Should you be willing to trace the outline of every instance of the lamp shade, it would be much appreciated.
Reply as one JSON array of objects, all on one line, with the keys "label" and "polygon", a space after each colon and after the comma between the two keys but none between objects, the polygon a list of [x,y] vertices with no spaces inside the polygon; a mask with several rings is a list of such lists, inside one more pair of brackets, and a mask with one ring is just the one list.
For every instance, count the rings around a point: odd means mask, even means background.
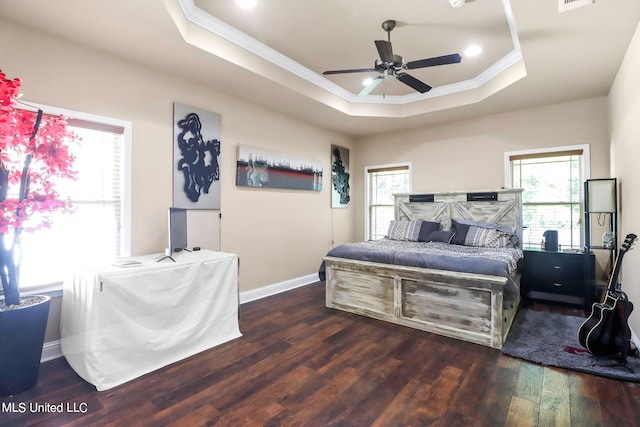
[{"label": "lamp shade", "polygon": [[595,179],[586,181],[586,195],[585,199],[587,212],[595,213],[602,212],[617,212],[616,189],[616,181],[615,177],[610,179]]}]

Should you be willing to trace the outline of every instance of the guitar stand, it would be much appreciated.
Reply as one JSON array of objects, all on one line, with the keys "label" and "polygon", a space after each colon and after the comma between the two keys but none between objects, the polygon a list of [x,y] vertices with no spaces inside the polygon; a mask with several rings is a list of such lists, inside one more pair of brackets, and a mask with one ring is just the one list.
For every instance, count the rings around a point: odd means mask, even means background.
[{"label": "guitar stand", "polygon": [[[613,356],[617,359],[618,363],[611,366],[622,366],[627,368],[630,373],[635,373],[633,369],[627,363],[627,357],[636,353],[637,349],[631,339],[630,333],[624,337],[622,346],[622,350],[620,354]],[[623,296],[625,301],[629,304],[631,304],[624,293],[620,292]]]},{"label": "guitar stand", "polygon": [[[603,359],[615,359],[617,362],[607,365],[599,365],[605,367],[623,367],[627,369],[631,373],[635,373],[633,368],[627,364],[627,357],[630,352],[633,355],[637,353],[638,349],[634,346],[630,345],[629,346],[625,346],[625,350],[621,353],[617,355],[606,357],[597,358],[598,360]],[[631,349],[629,352],[629,347]]]},{"label": "guitar stand", "polygon": [[621,364],[621,366],[625,367],[631,373],[635,373],[634,369],[625,362],[627,361],[622,361]]},{"label": "guitar stand", "polygon": [[618,361],[609,365],[599,365],[605,368],[617,368],[615,367],[627,368],[627,369],[630,373],[635,374],[635,372],[631,366],[627,365],[627,361]]},{"label": "guitar stand", "polygon": [[635,373],[634,369],[626,363],[626,359],[619,359],[621,360],[617,360],[615,363],[604,365],[604,364],[599,366],[606,367],[623,367],[627,369],[630,373]]}]

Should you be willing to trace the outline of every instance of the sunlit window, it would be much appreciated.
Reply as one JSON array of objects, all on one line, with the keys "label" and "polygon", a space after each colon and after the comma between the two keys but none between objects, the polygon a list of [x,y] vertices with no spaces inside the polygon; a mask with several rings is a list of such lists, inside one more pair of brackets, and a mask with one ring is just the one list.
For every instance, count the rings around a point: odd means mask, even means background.
[{"label": "sunlit window", "polygon": [[21,234],[21,250],[20,285],[22,289],[37,285],[43,285],[61,282],[69,273],[79,266],[100,263],[108,263],[115,258],[128,255],[127,205],[125,199],[127,190],[123,155],[126,137],[125,126],[71,118],[67,122],[83,141],[70,147],[76,158],[74,168],[77,172],[77,180],[65,179],[55,183],[59,194],[72,198],[73,213],[58,214],[54,217],[52,228]]},{"label": "sunlit window", "polygon": [[367,192],[368,208],[367,213],[368,221],[367,226],[368,234],[367,239],[379,239],[384,238],[387,234],[390,223],[394,218],[394,199],[393,194],[400,193],[406,193],[411,191],[410,169],[410,165],[390,165],[367,168]]},{"label": "sunlit window", "polygon": [[515,154],[508,155],[512,188],[523,188],[523,238],[525,247],[540,247],[544,232],[548,230],[558,230],[558,242],[561,249],[581,249],[584,243],[582,230],[583,202],[583,183],[586,179],[584,167],[584,149],[572,149],[568,150]]}]

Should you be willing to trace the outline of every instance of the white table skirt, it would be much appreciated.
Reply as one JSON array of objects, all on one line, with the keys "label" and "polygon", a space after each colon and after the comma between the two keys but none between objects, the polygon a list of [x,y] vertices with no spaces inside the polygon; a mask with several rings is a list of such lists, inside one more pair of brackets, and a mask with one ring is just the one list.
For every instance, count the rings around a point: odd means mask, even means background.
[{"label": "white table skirt", "polygon": [[125,268],[113,266],[80,270],[64,283],[62,303],[61,334],[62,352],[73,369],[84,379],[101,391],[111,388],[190,356],[241,336],[238,319],[238,257],[234,254],[204,250],[195,252],[183,252],[174,255],[175,263],[170,260],[156,262],[160,254],[134,258],[143,264]]}]

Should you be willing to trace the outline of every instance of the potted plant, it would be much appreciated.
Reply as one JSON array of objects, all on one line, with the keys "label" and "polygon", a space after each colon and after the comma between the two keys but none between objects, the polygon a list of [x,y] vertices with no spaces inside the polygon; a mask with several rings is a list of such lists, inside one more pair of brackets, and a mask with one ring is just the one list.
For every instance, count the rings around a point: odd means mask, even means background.
[{"label": "potted plant", "polygon": [[64,117],[44,115],[41,109],[36,112],[25,109],[17,108],[17,99],[21,85],[20,79],[8,79],[0,69],[0,276],[4,298],[0,300],[0,397],[16,394],[31,388],[37,381],[49,309],[50,297],[41,295],[20,296],[19,288],[20,266],[20,234],[50,226],[52,213],[70,210],[70,201],[61,198],[55,189],[54,181],[56,177],[74,178],[73,166],[74,157],[69,153],[69,144],[78,139],[68,128]]}]

